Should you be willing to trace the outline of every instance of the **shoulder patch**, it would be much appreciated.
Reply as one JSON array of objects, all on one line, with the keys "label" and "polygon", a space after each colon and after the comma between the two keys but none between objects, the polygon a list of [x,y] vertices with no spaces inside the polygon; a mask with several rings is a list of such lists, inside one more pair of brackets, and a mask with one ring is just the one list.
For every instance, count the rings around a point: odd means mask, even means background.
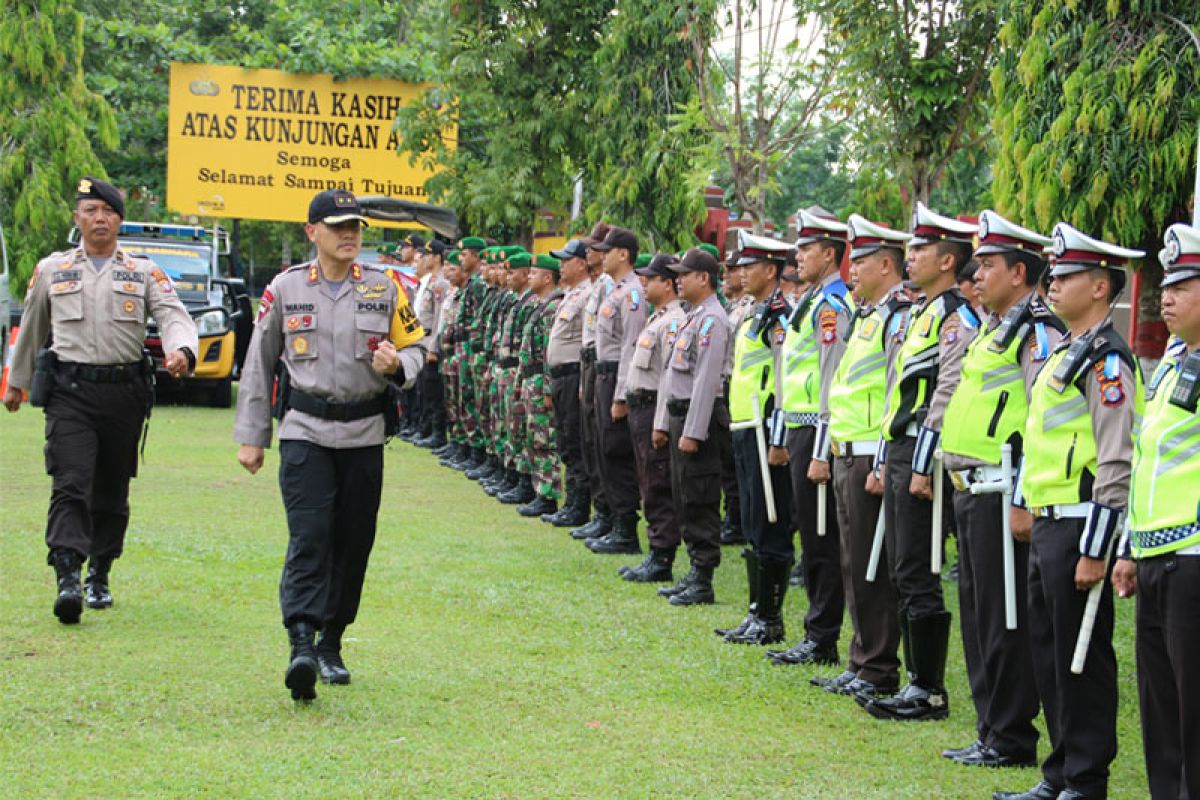
[{"label": "shoulder patch", "polygon": [[833,307],[825,306],[819,311],[817,325],[820,332],[821,343],[826,346],[830,345],[837,340],[837,328],[838,312]]},{"label": "shoulder patch", "polygon": [[275,298],[272,290],[269,285],[263,292],[260,302],[257,319],[256,321],[260,322],[266,317],[270,310]]},{"label": "shoulder patch", "polygon": [[1031,359],[1036,362],[1046,361],[1050,354],[1050,346],[1045,323],[1037,322],[1034,327],[1034,336],[1030,337],[1030,341],[1029,346]]},{"label": "shoulder patch", "polygon": [[960,315],[956,313],[947,317],[944,321],[941,331],[941,340],[942,344],[951,344],[957,341],[962,323],[962,319]]},{"label": "shoulder patch", "polygon": [[637,311],[641,304],[641,296],[639,290],[635,287],[630,290],[629,298],[630,300],[630,311]]},{"label": "shoulder patch", "polygon": [[[1125,397],[1120,381],[1119,356],[1115,353],[1109,353],[1103,362],[1097,361],[1092,368],[1097,381],[1102,402],[1106,406],[1120,406],[1124,401]],[[1115,365],[1115,375],[1110,375],[1111,365]]]},{"label": "shoulder patch", "polygon": [[173,285],[170,279],[160,268],[155,267],[151,269],[151,275],[157,283],[161,291],[168,294],[173,292]]}]

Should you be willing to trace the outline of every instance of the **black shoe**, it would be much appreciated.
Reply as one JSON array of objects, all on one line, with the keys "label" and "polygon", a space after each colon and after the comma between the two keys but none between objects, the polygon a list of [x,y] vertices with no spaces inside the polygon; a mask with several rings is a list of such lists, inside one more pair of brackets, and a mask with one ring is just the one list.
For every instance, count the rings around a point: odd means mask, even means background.
[{"label": "black shoe", "polygon": [[313,641],[314,631],[312,624],[302,622],[289,625],[288,632],[291,649],[290,661],[285,677],[285,685],[290,690],[293,700],[311,700],[316,698],[315,686],[317,681],[318,665]]},{"label": "black shoe", "polygon": [[960,748],[954,748],[943,750],[941,756],[944,758],[956,761],[961,758],[976,752],[985,746],[977,739],[966,747]]},{"label": "black shoe", "polygon": [[330,626],[324,630],[316,646],[316,651],[321,681],[334,685],[348,685],[351,681],[351,675],[341,656],[341,629]]},{"label": "black shoe", "polygon": [[1056,787],[1046,781],[1042,780],[1029,790],[1022,792],[993,792],[993,800],[1058,800],[1067,790]]},{"label": "black shoe", "polygon": [[590,497],[586,493],[582,493],[568,489],[567,499],[561,509],[554,513],[542,516],[541,520],[557,527],[577,527],[585,524],[589,521]]},{"label": "black shoe", "polygon": [[681,593],[687,589],[690,584],[697,576],[697,569],[693,566],[686,575],[673,585],[668,587],[660,587],[656,592],[660,596],[669,598]]},{"label": "black shoe", "polygon": [[466,471],[465,476],[469,479],[477,481],[481,481],[494,474],[497,467],[497,462],[495,456],[487,456],[481,464]]},{"label": "black shoe", "polygon": [[457,449],[457,445],[447,440],[447,443],[440,447],[433,449],[432,454],[436,456],[440,459],[448,455]]},{"label": "black shoe", "polygon": [[876,718],[906,721],[941,720],[948,716],[948,697],[944,687],[944,677],[951,619],[950,612],[940,612],[918,618],[908,617],[908,641],[911,657],[908,663],[912,676],[910,684],[893,697],[874,700],[863,707]]},{"label": "black shoe", "polygon": [[93,556],[89,562],[89,567],[85,581],[85,601],[89,609],[107,609],[113,605],[113,598],[109,586],[109,574],[113,560],[110,556]]},{"label": "black shoe", "polygon": [[768,651],[767,655],[774,664],[783,665],[816,664],[835,665],[841,662],[837,650],[836,644],[822,645],[806,637],[796,645],[788,650],[778,651]]},{"label": "black shoe", "polygon": [[786,635],[782,613],[783,603],[788,587],[788,575],[792,565],[790,560],[758,557],[757,562],[757,591],[754,597],[756,609],[748,625],[740,633],[732,632],[724,638],[726,642],[737,644],[762,645],[783,641]]},{"label": "black shoe", "polygon": [[414,439],[413,442],[417,447],[422,447],[429,450],[437,451],[446,445],[446,434],[442,433],[433,433],[428,436],[424,436],[419,439]]},{"label": "black shoe", "polygon": [[1036,758],[1016,758],[1004,754],[994,748],[985,745],[981,745],[973,751],[952,760],[965,766],[978,766],[996,768],[1012,767],[1017,768],[1027,768],[1036,766]]},{"label": "black shoe", "polygon": [[945,692],[932,692],[921,687],[914,683],[910,683],[898,693],[889,698],[874,698],[865,703],[860,703],[867,712],[877,719],[904,721],[919,721],[942,720],[948,718],[948,699]]},{"label": "black shoe", "polygon": [[784,624],[781,615],[772,620],[766,620],[756,614],[741,633],[731,633],[724,638],[725,642],[734,644],[763,645],[776,643],[784,640],[785,634]]},{"label": "black shoe", "polygon": [[517,484],[513,489],[507,492],[497,495],[497,500],[503,504],[510,505],[519,505],[531,502],[535,499],[536,493],[533,487],[531,477],[526,474],[521,474]]},{"label": "black shoe", "polygon": [[459,443],[457,444],[451,444],[445,453],[439,459],[439,465],[449,467],[459,462],[463,459],[469,456],[469,448],[464,444]]},{"label": "black shoe", "polygon": [[713,628],[715,634],[723,638],[727,638],[731,636],[738,636],[744,633],[755,619],[756,605],[752,603],[746,616],[734,628]]},{"label": "black shoe", "polygon": [[669,596],[669,604],[677,606],[688,606],[700,604],[712,604],[716,601],[711,581],[713,570],[709,568],[693,568],[694,577],[682,591]]},{"label": "black shoe", "polygon": [[517,510],[518,514],[525,517],[539,517],[545,514],[550,514],[556,512],[557,508],[557,504],[553,499],[542,496],[537,496],[534,500],[518,507]]},{"label": "black shoe", "polygon": [[878,698],[890,696],[896,691],[896,687],[885,687],[859,677],[856,677],[853,681],[837,688],[826,687],[826,690],[836,694],[853,696],[858,704],[864,707],[870,702]]},{"label": "black shoe", "polygon": [[585,544],[593,553],[602,554],[615,554],[636,555],[642,553],[637,534],[638,517],[637,512],[618,515],[613,518],[611,531],[602,538],[586,540]]},{"label": "black shoe", "polygon": [[610,513],[597,510],[590,521],[570,531],[570,535],[572,539],[583,541],[594,538],[600,538],[608,534],[612,527],[612,519]]},{"label": "black shoe", "polygon": [[634,567],[626,567],[618,571],[620,575],[625,581],[648,583],[669,582],[673,580],[672,568],[675,555],[675,549],[665,550],[652,548],[642,563]]},{"label": "black shoe", "polygon": [[83,605],[83,594],[80,575],[83,560],[83,556],[71,549],[57,548],[49,554],[49,563],[55,568],[57,584],[57,596],[52,611],[62,624],[76,624],[80,621]]},{"label": "black shoe", "polygon": [[719,537],[719,543],[724,546],[731,546],[747,543],[741,527],[740,522],[733,520],[727,513],[722,522]]},{"label": "black shoe", "polygon": [[814,686],[825,689],[832,692],[841,687],[848,685],[858,677],[853,671],[845,670],[837,676],[831,678],[816,676],[810,678],[809,683]]}]

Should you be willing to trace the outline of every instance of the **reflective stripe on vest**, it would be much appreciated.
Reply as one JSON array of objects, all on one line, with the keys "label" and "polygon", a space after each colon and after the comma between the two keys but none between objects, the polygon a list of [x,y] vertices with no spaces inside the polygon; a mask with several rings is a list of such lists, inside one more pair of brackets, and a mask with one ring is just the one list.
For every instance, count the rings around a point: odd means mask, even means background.
[{"label": "reflective stripe on vest", "polygon": [[992,464],[999,464],[1001,460],[1001,446],[1015,433],[1024,430],[1028,405],[1019,358],[1025,339],[1024,335],[1014,336],[1005,352],[996,353],[989,346],[999,331],[998,327],[990,332],[982,332],[970,344],[961,364],[960,382],[947,406],[943,420],[941,445],[945,452],[965,456]]},{"label": "reflective stripe on vest", "polygon": [[897,425],[897,416],[901,417],[899,426],[902,430],[915,419],[916,411],[925,405],[930,389],[930,378],[936,375],[939,359],[939,342],[942,323],[946,316],[945,295],[941,295],[915,313],[910,318],[903,343],[896,357],[896,369],[897,375],[889,400],[889,410],[883,426],[884,439],[894,440],[892,431]]},{"label": "reflective stripe on vest", "polygon": [[752,315],[743,320],[735,335],[733,368],[730,378],[729,401],[730,418],[733,423],[754,420],[755,410],[752,401],[753,394],[759,395],[759,413],[761,414],[774,390],[773,373],[773,350],[763,343],[761,334],[752,338],[747,336],[756,318]]},{"label": "reflective stripe on vest", "polygon": [[886,392],[887,355],[884,348],[890,313],[888,302],[884,302],[869,315],[859,320],[847,344],[834,378],[830,393],[830,434],[835,441],[844,442],[873,440],[879,437]]},{"label": "reflective stripe on vest", "polygon": [[[845,311],[851,307],[845,284],[838,280],[825,287],[801,320],[798,331],[793,326],[788,327],[783,347],[784,354],[782,388],[783,393],[782,408],[793,421],[799,415],[810,415],[820,413],[820,357],[821,335],[816,329],[816,321],[826,305],[836,311]],[[789,422],[787,427],[797,427],[799,423]]]}]

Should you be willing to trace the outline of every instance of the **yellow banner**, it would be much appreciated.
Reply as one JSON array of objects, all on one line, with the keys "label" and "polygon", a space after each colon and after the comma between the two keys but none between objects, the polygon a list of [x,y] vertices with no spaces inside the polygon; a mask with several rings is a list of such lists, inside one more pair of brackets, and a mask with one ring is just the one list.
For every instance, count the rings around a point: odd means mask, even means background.
[{"label": "yellow banner", "polygon": [[[360,78],[335,81],[331,75],[286,73],[278,70],[172,63],[170,73],[167,185],[167,204],[172,210],[188,215],[305,222],[311,197],[325,189],[342,188],[361,196],[382,195],[428,203],[423,184],[433,173],[396,154],[398,135],[391,130],[398,109],[418,96],[425,86],[393,80]],[[457,131],[451,127],[442,134],[453,142]],[[392,223],[372,221],[372,225],[396,226]]]}]

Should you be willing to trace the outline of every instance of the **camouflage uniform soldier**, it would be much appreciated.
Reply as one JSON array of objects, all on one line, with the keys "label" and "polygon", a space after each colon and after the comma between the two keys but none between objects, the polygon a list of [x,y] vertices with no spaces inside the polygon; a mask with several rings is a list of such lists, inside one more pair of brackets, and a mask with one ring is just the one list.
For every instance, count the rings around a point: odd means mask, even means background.
[{"label": "camouflage uniform soldier", "polygon": [[496,275],[498,271],[493,261],[493,251],[488,250],[481,269],[486,288],[485,296],[480,308],[480,317],[483,328],[481,338],[482,346],[480,352],[473,354],[473,370],[476,376],[477,391],[482,407],[481,422],[483,430],[485,453],[485,461],[481,466],[466,471],[465,475],[471,480],[482,481],[496,475],[502,468],[500,454],[496,447],[497,426],[492,412],[495,400],[495,388],[492,384],[492,375],[490,367],[492,359],[491,342],[497,309],[506,292],[498,283]]},{"label": "camouflage uniform soldier", "polygon": [[[476,259],[466,258],[462,266],[469,272],[469,278],[462,292],[459,319],[465,330],[459,365],[462,407],[467,441],[457,454],[458,458],[447,466],[457,469],[464,470],[480,466],[485,458],[482,436],[479,423],[479,404],[475,386],[475,375],[472,369],[472,355],[481,348],[476,324],[486,288],[478,269],[480,262]],[[481,249],[482,240],[469,236],[465,241]]]},{"label": "camouflage uniform soldier", "polygon": [[532,468],[523,445],[523,432],[526,410],[525,401],[522,395],[518,355],[525,323],[536,307],[538,299],[528,286],[529,275],[532,256],[523,251],[512,255],[508,258],[509,287],[517,296],[503,330],[497,359],[503,368],[501,388],[502,424],[506,434],[504,446],[504,461],[517,477],[512,488],[495,496],[504,504],[518,505],[530,502],[535,498],[531,472]]},{"label": "camouflage uniform soldier", "polygon": [[509,253],[516,254],[522,252],[521,248],[507,248],[495,251],[498,262],[493,271],[498,295],[494,311],[485,335],[485,356],[490,377],[486,411],[492,430],[491,446],[500,466],[484,487],[486,493],[494,497],[515,489],[519,481],[519,475],[506,460],[506,450],[511,433],[504,424],[506,404],[508,402],[506,373],[508,368],[501,365],[501,350],[505,332],[511,326],[518,295],[508,287],[508,272],[505,262]]},{"label": "camouflage uniform soldier", "polygon": [[[451,287],[444,300],[432,351],[440,354],[439,367],[443,377],[448,437],[447,441],[453,441],[455,436],[461,436],[461,420],[459,416],[460,397],[457,364],[454,360],[455,344],[453,337],[457,331],[460,300],[459,293],[466,280],[466,274],[453,257],[445,269],[445,277]],[[420,446],[432,447],[432,444],[420,439]]]}]

